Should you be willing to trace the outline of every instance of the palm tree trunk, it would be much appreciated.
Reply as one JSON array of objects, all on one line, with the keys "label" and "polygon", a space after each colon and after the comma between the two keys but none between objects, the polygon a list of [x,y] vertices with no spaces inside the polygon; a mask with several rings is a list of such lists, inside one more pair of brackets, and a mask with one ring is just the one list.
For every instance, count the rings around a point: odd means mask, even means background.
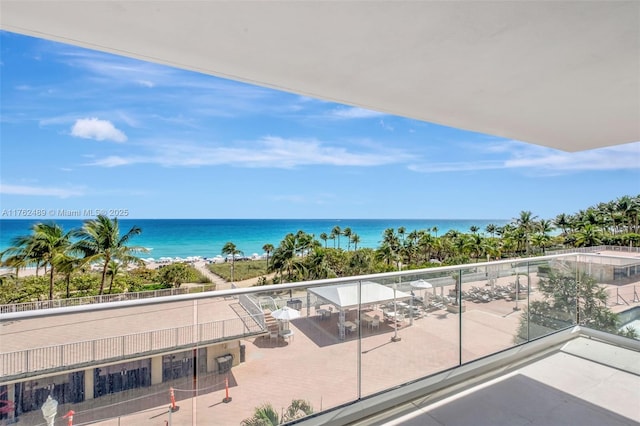
[{"label": "palm tree trunk", "polygon": [[49,300],[53,300],[53,296],[54,278],[54,269],[53,264],[50,269],[49,296]]},{"label": "palm tree trunk", "polygon": [[108,262],[106,258],[102,273],[101,282],[99,291],[99,295],[102,295],[104,290],[104,286],[106,279],[106,273],[108,265]]}]

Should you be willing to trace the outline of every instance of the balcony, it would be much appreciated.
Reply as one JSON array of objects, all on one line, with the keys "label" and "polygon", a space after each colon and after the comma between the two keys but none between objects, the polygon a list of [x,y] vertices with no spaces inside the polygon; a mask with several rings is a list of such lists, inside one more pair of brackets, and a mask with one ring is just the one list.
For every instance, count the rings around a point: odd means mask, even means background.
[{"label": "balcony", "polygon": [[[42,424],[41,406],[49,395],[58,401],[58,418],[73,409],[75,424],[212,424],[238,424],[253,416],[255,409],[268,403],[282,420],[293,400],[303,400],[314,408],[305,421],[310,424],[384,424],[392,415],[397,421],[417,409],[424,413],[428,404],[461,394],[461,390],[504,376],[508,387],[535,388],[531,376],[514,378],[512,373],[540,361],[558,365],[586,360],[602,364],[596,352],[622,354],[633,362],[611,367],[628,372],[639,362],[639,342],[584,327],[584,311],[578,316],[575,294],[567,294],[563,303],[541,312],[535,303],[549,299],[544,290],[550,276],[573,277],[574,291],[590,276],[607,289],[609,310],[619,312],[640,305],[634,282],[640,280],[640,260],[632,255],[579,253],[291,284],[161,297],[8,313],[0,315],[0,399],[4,400],[1,417],[6,423]],[[630,422],[640,420],[637,412],[614,406],[616,415]],[[287,320],[277,313],[288,308],[297,313]],[[626,398],[637,398],[639,386],[631,386]],[[406,417],[405,424],[429,424],[414,417]],[[637,372],[623,382],[638,385]],[[620,277],[621,264],[626,268],[625,277]],[[577,359],[567,362],[567,353]]]}]

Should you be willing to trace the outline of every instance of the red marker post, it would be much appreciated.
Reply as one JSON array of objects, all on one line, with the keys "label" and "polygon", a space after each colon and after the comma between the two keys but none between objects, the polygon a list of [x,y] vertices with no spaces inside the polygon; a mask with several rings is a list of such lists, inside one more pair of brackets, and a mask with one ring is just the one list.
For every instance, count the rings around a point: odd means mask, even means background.
[{"label": "red marker post", "polygon": [[177,411],[179,407],[176,406],[175,396],[173,387],[170,387],[170,396],[171,406],[170,408],[172,412]]},{"label": "red marker post", "polygon": [[224,403],[228,403],[232,401],[232,399],[229,395],[229,388],[228,381],[228,377],[226,377],[225,380],[225,397],[223,400]]},{"label": "red marker post", "polygon": [[73,410],[70,410],[68,413],[63,416],[63,418],[68,418],[68,426],[73,426],[73,417],[75,413]]}]

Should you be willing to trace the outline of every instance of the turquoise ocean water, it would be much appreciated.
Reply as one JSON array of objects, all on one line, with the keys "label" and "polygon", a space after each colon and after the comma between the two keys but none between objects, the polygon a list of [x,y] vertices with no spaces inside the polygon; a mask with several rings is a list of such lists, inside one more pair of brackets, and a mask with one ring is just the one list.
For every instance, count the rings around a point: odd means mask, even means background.
[{"label": "turquoise ocean water", "polygon": [[[210,258],[220,255],[225,242],[232,242],[247,256],[254,254],[263,254],[262,246],[269,243],[277,247],[286,234],[301,231],[312,234],[324,244],[318,237],[322,232],[329,234],[336,225],[343,229],[347,227],[360,236],[359,247],[375,248],[379,246],[385,229],[404,227],[407,234],[414,230],[438,229],[437,235],[442,235],[451,229],[467,233],[472,225],[479,227],[482,232],[489,222],[499,226],[510,222],[506,220],[455,220],[433,219],[418,220],[388,219],[254,219],[119,219],[121,234],[125,233],[134,225],[142,228],[142,233],[131,240],[131,245],[139,245],[150,249],[149,254],[142,254],[141,257],[179,257],[198,256]],[[0,223],[0,252],[10,246],[13,237],[30,234],[30,226],[40,220],[2,219]],[[82,226],[83,220],[55,220],[66,231]],[[347,238],[341,237],[341,248],[347,248]],[[334,240],[327,240],[327,245],[332,248]]]}]

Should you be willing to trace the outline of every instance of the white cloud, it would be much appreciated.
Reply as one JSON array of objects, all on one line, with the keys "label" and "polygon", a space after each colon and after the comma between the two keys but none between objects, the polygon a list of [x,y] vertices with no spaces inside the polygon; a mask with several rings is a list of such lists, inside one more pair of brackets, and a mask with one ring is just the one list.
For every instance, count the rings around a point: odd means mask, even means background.
[{"label": "white cloud", "polygon": [[98,160],[89,164],[90,165],[100,166],[105,167],[112,167],[123,166],[131,164],[139,163],[144,162],[139,159],[134,158],[136,157],[125,158],[117,156],[110,156],[103,159]]},{"label": "white cloud", "polygon": [[101,120],[97,118],[87,118],[85,119],[78,119],[72,127],[71,134],[74,136],[87,139],[94,139],[100,141],[105,140],[109,140],[117,142],[125,142],[128,138],[122,131],[118,129],[108,120]]},{"label": "white cloud", "polygon": [[332,110],[328,112],[329,116],[333,118],[344,119],[349,119],[372,118],[379,117],[387,115],[387,114],[375,111],[365,109],[357,107],[340,107]]},{"label": "white cloud", "polygon": [[384,120],[381,119],[379,123],[382,128],[389,131],[394,131],[394,127],[390,125],[385,123]]},{"label": "white cloud", "polygon": [[152,88],[156,85],[152,82],[147,80],[138,80],[138,84],[145,87]]},{"label": "white cloud", "polygon": [[439,162],[416,164],[412,164],[408,166],[408,169],[416,172],[427,173],[456,172],[500,169],[504,168],[504,162],[500,161],[475,161],[473,162]]},{"label": "white cloud", "polygon": [[413,164],[409,166],[409,170],[426,173],[511,169],[531,170],[544,175],[555,175],[586,171],[631,170],[638,170],[640,166],[640,142],[638,142],[592,150],[571,153],[515,141],[506,141],[487,145],[474,144],[475,151],[481,154],[500,158],[454,162],[432,162],[420,164]]},{"label": "white cloud", "polygon": [[148,144],[149,153],[129,157],[111,156],[91,162],[93,166],[113,167],[134,164],[149,163],[169,167],[191,167],[227,165],[256,168],[288,168],[319,165],[365,167],[384,165],[409,161],[413,156],[399,150],[370,145],[366,147],[366,152],[356,152],[343,146],[335,146],[315,140],[297,140],[269,136],[256,141],[247,142],[234,146],[206,146],[180,141],[153,142]]},{"label": "white cloud", "polygon": [[0,194],[13,195],[36,196],[45,196],[61,198],[66,198],[80,196],[84,195],[84,190],[80,188],[64,188],[40,186],[14,185],[7,184],[0,182]]}]

